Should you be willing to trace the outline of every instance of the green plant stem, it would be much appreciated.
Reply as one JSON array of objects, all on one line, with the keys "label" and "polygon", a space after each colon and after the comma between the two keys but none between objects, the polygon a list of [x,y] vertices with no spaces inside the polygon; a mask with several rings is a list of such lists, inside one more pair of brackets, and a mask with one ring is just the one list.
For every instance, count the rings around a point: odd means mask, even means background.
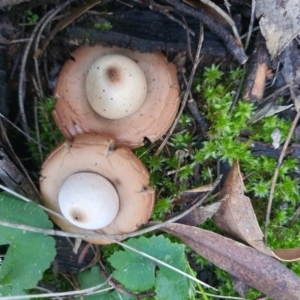
[{"label": "green plant stem", "polygon": [[[197,282],[196,281],[197,286],[199,289],[202,295],[204,300],[209,300],[202,286],[202,285]],[[191,274],[193,274],[193,271],[190,265],[188,263],[188,268]]]}]

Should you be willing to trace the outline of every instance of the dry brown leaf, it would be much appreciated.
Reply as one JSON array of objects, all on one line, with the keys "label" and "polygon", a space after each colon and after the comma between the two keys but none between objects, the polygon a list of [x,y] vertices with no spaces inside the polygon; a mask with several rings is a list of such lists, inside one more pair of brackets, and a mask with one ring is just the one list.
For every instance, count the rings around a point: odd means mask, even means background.
[{"label": "dry brown leaf", "polygon": [[300,31],[300,21],[299,17],[300,13],[300,9],[299,0],[287,0],[283,1],[265,0],[256,0],[256,17],[260,19],[259,23],[261,31],[266,40],[266,44],[272,59],[274,59],[295,37]]},{"label": "dry brown leaf", "polygon": [[228,174],[223,187],[219,194],[219,198],[225,198],[218,211],[214,216],[216,224],[220,231],[230,236],[245,242],[263,253],[284,261],[294,261],[300,259],[300,249],[279,249],[273,251],[264,244],[263,238],[263,234],[260,228],[250,200],[244,193],[245,189],[238,162],[235,160]]},{"label": "dry brown leaf", "polygon": [[226,198],[222,203],[217,213],[215,214],[214,219],[219,230],[231,236],[246,242],[250,245],[256,248],[260,248],[259,245],[263,243],[263,233],[262,233],[258,223],[249,198],[244,195],[245,187],[241,175],[238,162],[235,161],[228,174],[223,187],[219,194],[220,199],[226,197]]},{"label": "dry brown leaf", "polygon": [[181,224],[172,223],[165,226],[161,229],[177,237],[199,254],[226,271],[246,284],[259,290],[270,297],[274,300],[300,300],[300,278],[275,259],[256,250],[242,244],[209,231]]},{"label": "dry brown leaf", "polygon": [[[221,204],[221,202],[215,202],[215,203],[205,206],[199,207],[194,210],[190,213],[177,221],[179,223],[192,226],[197,226],[203,223],[208,219],[212,217],[218,210]],[[174,216],[175,215],[171,215],[170,218]]]}]

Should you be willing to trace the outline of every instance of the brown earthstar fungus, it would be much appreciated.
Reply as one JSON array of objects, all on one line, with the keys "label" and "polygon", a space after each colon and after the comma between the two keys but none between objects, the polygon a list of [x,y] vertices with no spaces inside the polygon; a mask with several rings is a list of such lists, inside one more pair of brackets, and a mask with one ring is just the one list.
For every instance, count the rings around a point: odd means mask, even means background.
[{"label": "brown earthstar fungus", "polygon": [[175,65],[167,61],[166,57],[160,53],[141,53],[122,48],[97,46],[93,47],[81,46],[72,54],[73,60],[68,60],[61,70],[54,93],[57,103],[53,115],[56,122],[65,137],[72,140],[75,136],[85,133],[94,133],[114,139],[116,144],[134,148],[142,145],[145,137],[153,142],[159,139],[170,127],[176,115],[179,105],[179,90],[176,69]]},{"label": "brown earthstar fungus", "polygon": [[[149,186],[149,174],[147,170],[137,157],[126,147],[114,148],[114,143],[112,139],[90,134],[78,135],[73,141],[66,141],[56,148],[48,157],[44,163],[41,171],[40,184],[41,194],[46,207],[63,215],[66,219],[50,214],[52,220],[65,231],[87,233],[120,234],[136,231],[140,226],[148,221],[153,209],[155,194],[154,188]],[[85,239],[91,243],[106,244],[112,242],[108,239],[91,239]]]}]

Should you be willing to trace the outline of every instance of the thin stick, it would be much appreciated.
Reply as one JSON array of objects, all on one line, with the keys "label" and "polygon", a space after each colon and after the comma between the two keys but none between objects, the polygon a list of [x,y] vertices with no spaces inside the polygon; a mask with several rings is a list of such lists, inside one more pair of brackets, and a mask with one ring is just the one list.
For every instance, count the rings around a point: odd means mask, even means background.
[{"label": "thin stick", "polygon": [[[124,294],[129,297],[138,298],[138,299],[150,297],[153,297],[157,294],[153,291],[137,293],[131,292],[125,289],[122,285],[112,278],[108,280],[107,279],[108,284],[118,292],[122,294]],[[99,265],[100,271],[104,278],[108,279],[108,274],[105,269],[103,264],[99,260]]]},{"label": "thin stick", "polygon": [[23,173],[23,174],[31,186],[33,188],[27,191],[27,192],[34,201],[40,203],[41,199],[40,194],[37,188],[34,184],[26,169],[25,168],[16,154],[15,155],[14,149],[13,149],[9,139],[8,138],[6,131],[3,126],[2,120],[0,117],[0,127],[2,139],[3,142],[5,143],[18,166],[20,168]]},{"label": "thin stick", "polygon": [[250,23],[249,25],[247,37],[245,42],[245,46],[244,47],[246,51],[249,45],[250,38],[253,30],[254,19],[255,13],[256,4],[256,0],[252,0],[251,10],[251,14]]},{"label": "thin stick", "polygon": [[132,251],[153,261],[160,265],[162,265],[184,276],[208,288],[210,288],[216,291],[217,291],[217,289],[188,274],[184,272],[179,269],[172,266],[144,252],[138,250],[128,245],[118,241],[114,240],[114,242],[122,246],[123,247],[128,249]]},{"label": "thin stick", "polygon": [[[25,48],[21,64],[20,70],[19,83],[18,90],[18,94],[19,108],[22,122],[23,130],[25,131],[26,135],[26,136],[30,136],[29,131],[26,114],[25,112],[24,101],[25,96],[24,85],[26,71],[25,70],[27,60],[30,48],[34,40],[35,36],[39,29],[39,28],[47,18],[54,10],[55,9],[51,9],[48,13],[44,15],[36,25]],[[66,5],[67,3],[63,4]]]},{"label": "thin stick", "polygon": [[43,298],[58,297],[62,297],[79,295],[86,294],[84,295],[91,294],[95,294],[96,290],[96,293],[100,293],[112,290],[114,289],[111,287],[98,291],[97,290],[103,286],[107,284],[107,282],[101,284],[94,287],[93,287],[78,291],[65,292],[51,293],[33,295],[29,295],[11,296],[5,296],[0,298],[2,300],[30,299],[37,298]]},{"label": "thin stick", "polygon": [[[44,43],[41,49],[41,54],[44,52],[50,42],[59,31],[63,29],[87,11],[96,5],[102,2],[102,0],[89,0],[88,2],[83,5],[78,7],[71,11],[69,15],[68,15],[57,24],[52,30],[44,41]],[[69,5],[69,0],[68,3]]]},{"label": "thin stick", "polygon": [[[216,294],[205,293],[207,297],[208,296],[209,296],[213,298],[224,299],[242,300],[246,300],[246,298],[237,297],[229,296],[216,295]],[[197,294],[203,294],[199,291],[196,291]]]},{"label": "thin stick", "polygon": [[153,226],[134,232],[126,234],[109,234],[87,233],[73,233],[56,230],[42,228],[31,226],[10,222],[0,220],[0,225],[7,227],[16,228],[23,230],[51,235],[58,236],[80,238],[98,238],[117,239],[119,240],[140,235],[146,233],[153,231],[165,226],[167,224],[172,223],[180,219],[185,216],[191,212],[199,206],[208,199],[212,192],[218,185],[221,179],[221,175],[212,185],[212,190],[206,193],[203,197],[199,196],[195,203],[188,209],[176,216],[162,223],[157,224]]},{"label": "thin stick", "polygon": [[42,163],[43,159],[43,154],[41,146],[40,135],[40,133],[38,121],[38,114],[37,101],[37,97],[34,97],[34,123],[36,134],[36,138],[38,142],[38,149],[40,156],[40,160]]},{"label": "thin stick", "polygon": [[159,155],[159,154],[165,146],[166,145],[174,130],[186,105],[190,92],[194,78],[198,65],[199,64],[201,60],[200,55],[201,50],[203,41],[203,25],[201,21],[200,23],[200,27],[199,40],[196,54],[195,59],[187,87],[184,96],[182,103],[176,118],[168,132],[167,136],[166,137],[156,152],[155,155]]},{"label": "thin stick", "polygon": [[[28,198],[17,193],[6,187],[1,184],[0,185],[0,189],[1,189],[9,193],[22,200],[26,202],[35,202]],[[38,206],[47,212],[52,214],[63,219],[66,219],[63,216],[54,211],[43,206],[39,204],[38,205]]]},{"label": "thin stick", "polygon": [[[199,0],[203,3],[207,5],[213,9],[229,24],[232,29],[234,35],[237,40],[242,47],[241,37],[240,39],[240,37],[235,24],[231,17],[224,11],[218,6],[216,4],[209,0]],[[198,6],[193,5],[190,1],[184,0],[182,0],[186,3],[187,3],[192,6],[198,8]]]},{"label": "thin stick", "polygon": [[164,1],[174,6],[177,10],[181,12],[192,16],[202,21],[204,25],[206,25],[210,30],[212,32],[222,39],[227,48],[232,54],[239,63],[243,64],[247,61],[248,57],[247,56],[242,48],[234,38],[223,26],[218,23],[216,23],[214,19],[207,14],[201,9],[196,9],[193,7],[184,3],[183,1],[177,0],[166,0]]},{"label": "thin stick", "polygon": [[295,128],[300,117],[300,109],[299,109],[295,118],[292,124],[289,132],[284,144],[279,158],[274,173],[272,181],[268,203],[266,215],[265,224],[265,234],[264,239],[266,246],[267,244],[268,224],[269,224],[271,208],[272,207],[273,197],[277,180],[279,172],[279,170],[286,152],[288,145],[290,141]]},{"label": "thin stick", "polygon": [[22,133],[27,139],[33,142],[38,145],[45,150],[49,150],[50,149],[41,144],[36,140],[30,136],[27,135],[22,129],[17,126],[2,114],[0,112],[0,117],[2,118],[13,127],[18,131]]}]

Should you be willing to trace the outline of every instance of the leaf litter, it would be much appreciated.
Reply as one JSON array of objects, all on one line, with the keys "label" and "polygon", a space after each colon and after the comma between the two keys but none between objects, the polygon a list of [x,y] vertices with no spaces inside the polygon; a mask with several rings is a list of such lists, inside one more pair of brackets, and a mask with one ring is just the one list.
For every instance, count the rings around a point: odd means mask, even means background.
[{"label": "leaf litter", "polygon": [[[259,290],[275,300],[294,299],[300,299],[300,278],[278,261],[294,261],[300,259],[300,249],[282,249],[272,250],[264,244],[264,236],[260,228],[249,197],[244,194],[245,188],[240,170],[238,161],[234,161],[233,165],[230,170],[227,176],[222,189],[218,195],[218,199],[224,199],[220,204],[220,206],[214,217],[215,222],[220,231],[232,239],[196,227],[183,224],[169,224],[162,228],[163,230],[176,236],[202,256],[229,273],[240,281]],[[252,248],[233,240],[233,238],[251,245]]]}]

